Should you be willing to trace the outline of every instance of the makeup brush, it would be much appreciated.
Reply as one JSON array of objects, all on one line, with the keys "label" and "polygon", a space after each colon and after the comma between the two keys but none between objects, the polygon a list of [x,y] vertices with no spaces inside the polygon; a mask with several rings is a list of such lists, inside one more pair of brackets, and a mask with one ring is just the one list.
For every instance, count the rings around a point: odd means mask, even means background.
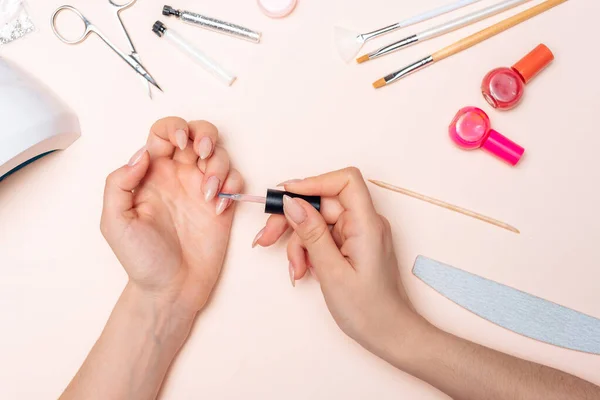
[{"label": "makeup brush", "polygon": [[474,218],[487,223],[507,230],[518,234],[521,232],[514,227],[506,223],[497,220],[463,208],[447,203],[443,201],[420,194],[409,190],[398,187],[376,180],[370,180],[368,181],[382,188],[414,198],[449,210]]},{"label": "makeup brush", "polygon": [[423,13],[386,27],[367,33],[362,34],[340,27],[334,27],[334,33],[335,41],[340,57],[347,63],[356,56],[365,42],[390,32],[422,22],[453,11],[477,2],[482,0],[460,0]]},{"label": "makeup brush", "polygon": [[357,58],[357,63],[362,63],[391,53],[414,44],[434,38],[470,25],[518,6],[532,0],[505,0],[499,3],[445,23],[431,28],[417,34],[412,35]]},{"label": "makeup brush", "polygon": [[427,66],[459,53],[517,25],[567,1],[568,0],[548,0],[540,4],[524,11],[463,39],[405,67],[382,78],[373,83],[374,88],[380,88],[399,80],[406,76]]},{"label": "makeup brush", "polygon": [[304,200],[314,207],[318,211],[320,211],[321,203],[321,198],[318,196],[307,196],[283,191],[268,189],[266,197],[241,194],[234,194],[220,193],[218,197],[236,201],[257,203],[261,204],[265,204],[265,208],[264,212],[270,214],[277,214],[284,215],[283,204],[283,199],[285,195],[294,198],[299,198]]}]

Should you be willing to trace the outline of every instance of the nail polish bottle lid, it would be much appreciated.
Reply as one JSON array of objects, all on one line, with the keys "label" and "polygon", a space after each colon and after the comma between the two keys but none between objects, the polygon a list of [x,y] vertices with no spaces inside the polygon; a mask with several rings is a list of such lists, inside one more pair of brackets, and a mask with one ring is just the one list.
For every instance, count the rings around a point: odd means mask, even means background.
[{"label": "nail polish bottle lid", "polygon": [[500,133],[492,129],[489,117],[483,110],[475,107],[466,107],[458,111],[449,128],[449,134],[451,138],[459,147],[469,150],[481,148],[496,156],[514,166],[519,162],[525,152],[524,148],[515,143]]},{"label": "nail polish bottle lid", "polygon": [[554,60],[554,56],[550,49],[542,43],[533,50],[513,66],[513,69],[519,73],[522,78],[524,83],[528,83],[532,79],[549,64]]},{"label": "nail polish bottle lid", "polygon": [[282,191],[270,189],[267,192],[265,207],[265,213],[272,214],[278,214],[283,215],[284,213],[283,199],[284,195],[295,198],[299,198],[307,202],[311,205],[318,211],[320,211],[321,205],[321,197],[317,196],[309,196],[301,195],[289,192]]}]

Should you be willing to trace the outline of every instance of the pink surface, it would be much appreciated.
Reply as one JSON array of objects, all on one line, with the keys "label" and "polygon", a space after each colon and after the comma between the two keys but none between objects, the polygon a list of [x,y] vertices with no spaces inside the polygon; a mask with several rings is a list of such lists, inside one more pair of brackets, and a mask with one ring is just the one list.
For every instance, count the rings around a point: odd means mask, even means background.
[{"label": "pink surface", "polygon": [[[344,65],[331,44],[332,28],[336,24],[368,31],[441,4],[448,0],[396,1],[304,1],[292,18],[277,22],[264,16],[253,1],[206,1],[180,0],[177,6],[228,19],[264,32],[259,46],[181,24],[176,29],[226,65],[235,65],[240,79],[231,88],[224,87],[149,30],[159,16],[163,1],[143,0],[122,14],[145,65],[166,91],[150,101],[136,75],[95,36],[79,46],[66,46],[54,37],[48,24],[51,13],[63,0],[28,0],[39,32],[0,49],[0,53],[41,78],[79,113],[84,136],[66,152],[47,157],[0,183],[0,355],[0,399],[56,398],[74,374],[100,332],[127,278],[98,229],[105,175],[126,162],[144,141],[152,121],[167,114],[212,120],[219,127],[235,164],[247,178],[248,193],[260,194],[282,180],[315,174],[353,164],[363,169],[366,176],[399,185],[502,219],[522,230],[520,236],[421,202],[371,187],[378,210],[390,219],[408,292],[419,311],[438,326],[479,343],[564,370],[600,384],[600,358],[552,347],[503,330],[459,308],[414,278],[409,271],[416,256],[422,254],[600,318],[600,211],[597,111],[600,106],[600,81],[592,79],[598,66],[589,53],[592,40],[600,35],[600,2],[589,0],[571,1],[467,51],[382,90],[373,90],[371,81],[493,22],[487,21],[365,65]],[[431,387],[391,368],[356,345],[338,330],[326,309],[316,281],[309,279],[290,287],[284,246],[252,250],[250,244],[266,218],[252,204],[239,207],[224,273],[209,308],[201,316],[187,344],[177,360],[163,392],[163,399],[240,398],[285,399],[446,399]],[[492,69],[518,58],[542,41],[555,51],[556,61],[528,87],[526,101],[509,113],[492,112],[478,90],[483,76]],[[447,126],[457,109],[468,103],[493,113],[494,124],[528,149],[528,156],[514,169],[482,152],[466,153],[447,140]],[[71,1],[118,44],[125,46],[107,1]],[[402,31],[369,44],[369,50],[412,31]]]}]

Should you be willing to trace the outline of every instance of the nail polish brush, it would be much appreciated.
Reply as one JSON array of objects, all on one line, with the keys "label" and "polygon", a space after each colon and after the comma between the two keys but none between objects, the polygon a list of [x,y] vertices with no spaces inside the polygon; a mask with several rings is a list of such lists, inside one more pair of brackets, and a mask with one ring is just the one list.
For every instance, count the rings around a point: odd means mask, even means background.
[{"label": "nail polish brush", "polygon": [[464,7],[482,0],[459,0],[425,12],[402,21],[371,32],[361,34],[342,27],[334,27],[335,40],[340,57],[347,63],[354,58],[360,50],[365,42],[396,30],[417,24]]},{"label": "nail polish brush", "polygon": [[473,24],[518,6],[532,0],[505,0],[493,5],[476,11],[472,13],[433,27],[417,34],[412,35],[359,57],[356,61],[362,63],[392,53],[401,49],[445,34]]},{"label": "nail polish brush", "polygon": [[290,192],[268,189],[266,197],[243,194],[235,194],[219,193],[219,198],[229,199],[235,201],[247,202],[265,204],[265,213],[272,214],[277,214],[284,215],[283,204],[283,199],[286,195],[293,198],[298,198],[306,201],[318,211],[320,211],[321,203],[321,197],[317,196],[309,196],[301,195]]},{"label": "nail polish brush", "polygon": [[472,35],[458,41],[397,71],[387,75],[372,84],[377,89],[383,87],[399,80],[426,67],[466,50],[495,36],[553,8],[567,1],[568,0],[547,0],[539,4],[493,25]]}]

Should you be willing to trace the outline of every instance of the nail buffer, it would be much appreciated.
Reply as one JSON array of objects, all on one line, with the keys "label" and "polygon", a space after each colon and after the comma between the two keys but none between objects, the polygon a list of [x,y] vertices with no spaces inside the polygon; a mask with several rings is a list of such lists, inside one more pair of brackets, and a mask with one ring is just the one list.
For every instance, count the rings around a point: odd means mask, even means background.
[{"label": "nail buffer", "polygon": [[600,354],[600,320],[546,300],[424,257],[418,256],[413,269],[413,274],[442,295],[464,308],[487,320],[507,329],[533,339],[568,349],[594,354]]}]

